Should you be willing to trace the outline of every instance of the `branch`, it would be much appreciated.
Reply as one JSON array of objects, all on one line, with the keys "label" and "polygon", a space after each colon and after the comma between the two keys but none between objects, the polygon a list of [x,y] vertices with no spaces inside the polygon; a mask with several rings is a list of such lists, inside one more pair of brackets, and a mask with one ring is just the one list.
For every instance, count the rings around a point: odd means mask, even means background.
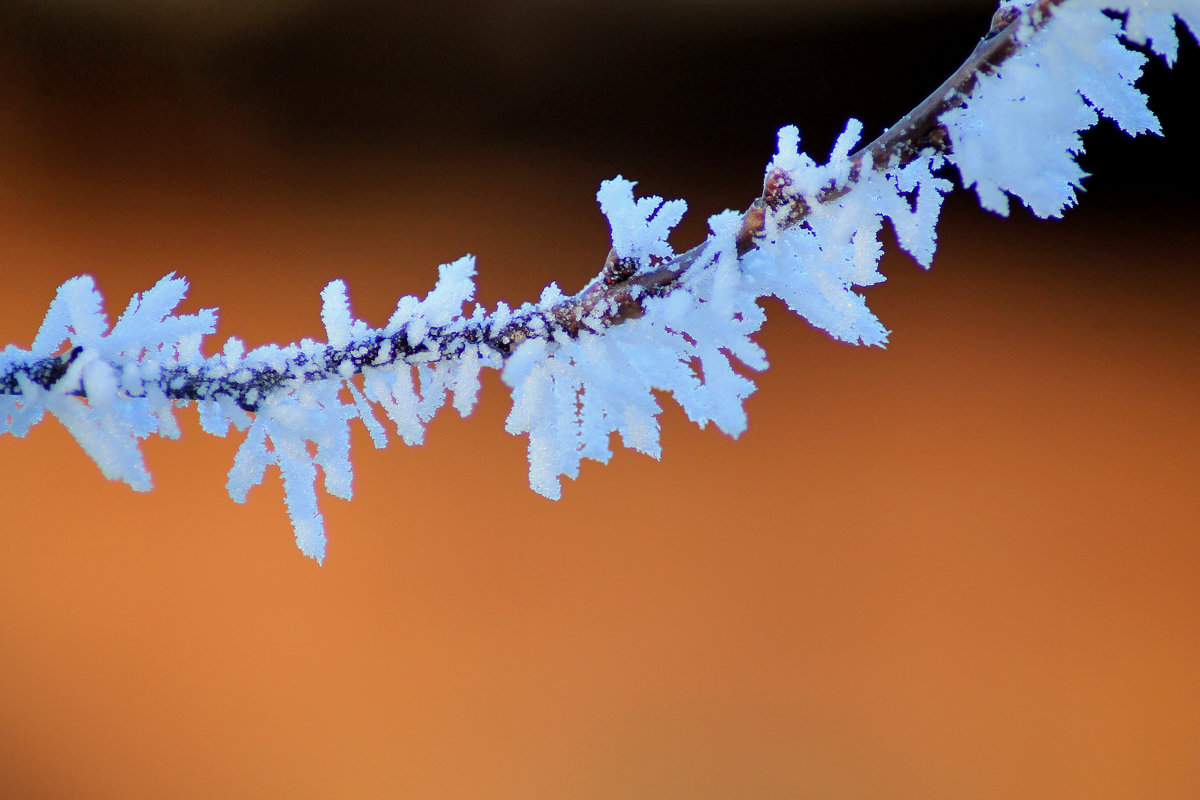
[{"label": "branch", "polygon": [[[169,368],[153,380],[165,384],[164,394],[169,400],[190,402],[224,396],[233,400],[243,411],[256,412],[263,398],[292,383],[361,373],[364,367],[382,367],[397,363],[426,364],[458,359],[472,347],[506,360],[520,343],[535,339],[551,341],[560,333],[576,339],[582,332],[596,332],[643,315],[647,298],[666,296],[711,244],[711,239],[673,258],[657,261],[651,270],[642,270],[634,260],[611,251],[600,273],[579,292],[547,307],[527,305],[499,325],[490,317],[430,328],[413,344],[409,324],[371,333],[342,347],[328,346],[318,353],[300,351],[280,368],[264,367],[238,379],[220,364]],[[879,170],[907,165],[928,148],[946,154],[952,149],[940,115],[963,104],[981,75],[994,71],[1019,47],[1018,34],[1043,27],[1049,9],[1064,0],[1040,0],[1023,14],[1010,7],[997,11],[990,30],[956,72],[918,106],[877,138],[851,155],[847,180],[824,187],[813,197],[789,191],[792,183],[785,170],[769,170],[762,193],[742,215],[735,246],[739,257],[756,248],[764,237],[768,213],[780,218],[781,229],[800,225],[810,216],[814,204],[825,205],[845,195],[860,179],[864,162]],[[18,372],[47,391],[61,380],[78,354],[77,349],[10,367],[0,375],[0,394],[21,395]],[[85,386],[72,387],[72,396],[87,397]]]},{"label": "branch", "polygon": [[1056,217],[1074,202],[1084,174],[1074,160],[1084,149],[1079,135],[1105,115],[1131,134],[1161,131],[1135,83],[1147,58],[1123,43],[1141,44],[1172,63],[1176,54],[1175,19],[1200,33],[1200,0],[1140,0],[1136,5],[1092,0],[1007,0],[965,63],[922,103],[871,143],[855,150],[863,126],[851,119],[824,165],[799,152],[799,131],[785,126],[758,199],[743,212],[726,212],[710,218],[711,237],[678,255],[666,241],[687,207],[683,202],[633,196],[633,184],[619,177],[602,184],[597,198],[611,225],[613,246],[599,274],[570,298],[551,283],[537,303],[463,312],[474,295],[474,261],[470,256],[440,268],[438,284],[426,298],[402,297],[386,327],[376,329],[354,318],[341,280],[321,292],[327,340],[246,350],[232,338],[218,355],[203,356],[200,341],[215,330],[215,311],[176,317],[187,283],[171,275],[131,303],[110,331],[91,278],[73,278],[61,286],[29,351],[10,346],[0,352],[0,431],[22,435],[48,411],[62,421],[108,476],[146,490],[151,485],[137,443],[150,434],[179,436],[172,408],[195,401],[204,431],[224,436],[231,426],[247,432],[229,475],[228,492],[240,502],[271,463],[280,466],[290,515],[301,550],[319,560],[325,555],[325,536],[313,486],[320,466],[328,493],[350,497],[349,420],[359,418],[380,448],[388,439],[372,408],[381,406],[407,444],[421,443],[424,427],[452,392],[459,414],[471,413],[482,367],[498,368],[514,395],[506,430],[529,435],[530,486],[551,499],[561,495],[560,477],[577,477],[581,459],[608,461],[613,432],[630,448],[658,457],[658,392],[670,392],[692,421],[737,435],[747,426],[743,403],[756,387],[731,362],[765,370],[766,358],[752,337],[765,319],[757,300],[772,295],[837,340],[883,346],[889,334],[855,289],[880,282],[880,227],[889,219],[900,245],[926,268],[933,258],[942,197],[953,185],[938,172],[952,165],[985,208],[1005,215],[1012,195],[1041,217]]}]

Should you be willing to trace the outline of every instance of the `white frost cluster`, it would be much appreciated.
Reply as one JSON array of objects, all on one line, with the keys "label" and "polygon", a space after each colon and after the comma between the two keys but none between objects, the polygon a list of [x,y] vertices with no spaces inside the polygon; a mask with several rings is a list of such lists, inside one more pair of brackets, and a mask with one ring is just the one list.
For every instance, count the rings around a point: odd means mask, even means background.
[{"label": "white frost cluster", "polygon": [[[194,315],[175,316],[171,313],[186,294],[186,281],[169,274],[143,295],[135,295],[110,331],[101,296],[89,275],[72,278],[61,285],[28,352],[9,345],[0,356],[0,373],[7,372],[10,364],[27,363],[79,347],[79,352],[63,376],[48,391],[18,372],[19,395],[0,395],[0,433],[9,432],[21,437],[48,412],[60,420],[109,479],[119,480],[142,492],[151,489],[151,481],[137,442],[153,434],[175,439],[181,434],[172,411],[173,404],[154,380],[166,366],[198,366],[203,360],[200,354],[201,337],[215,330],[216,313],[209,308]],[[86,401],[76,395],[86,392]]]},{"label": "white frost cluster", "polygon": [[[927,267],[934,250],[934,224],[949,181],[932,176],[943,160],[930,151],[903,168],[867,175],[839,200],[818,206],[803,227],[768,226],[768,242],[739,259],[735,241],[742,215],[731,211],[710,218],[711,237],[683,280],[666,297],[645,299],[643,316],[599,333],[525,342],[509,360],[501,376],[513,390],[513,408],[506,425],[510,434],[528,433],[531,488],[553,499],[561,496],[560,477],[576,478],[582,459],[608,461],[610,434],[619,433],[624,445],[657,458],[659,454],[656,390],[669,391],[691,420],[703,427],[711,420],[725,433],[737,437],[747,425],[743,402],[755,389],[754,383],[734,368],[734,360],[755,371],[767,368],[765,354],[751,338],[766,318],[756,300],[772,295],[833,337],[855,343],[884,344],[887,332],[853,289],[884,280],[876,269],[883,250],[877,237],[884,217],[891,219],[902,244]],[[799,153],[796,128],[784,128],[772,168],[787,171],[793,189],[814,193],[831,182],[845,183],[850,173],[850,154],[862,127],[852,120],[824,166]],[[619,194],[609,185],[601,192],[618,254],[626,243],[664,243],[667,233],[645,210],[659,207],[663,200],[635,201],[625,182]]]},{"label": "white frost cluster", "polygon": [[[1095,125],[1100,114],[1113,120],[1129,134],[1161,133],[1159,122],[1146,103],[1146,96],[1132,85],[1140,76],[1147,57],[1123,45],[1120,36],[1147,46],[1172,63],[1179,47],[1174,28],[1176,15],[1186,23],[1194,35],[1200,35],[1200,4],[1194,1],[1150,0],[1124,4],[1091,0],[1071,0],[1055,8],[1051,17],[1041,30],[1026,29],[1024,45],[1005,61],[1001,70],[983,75],[963,107],[941,115],[952,142],[951,161],[958,167],[964,186],[974,186],[983,207],[1000,214],[1008,214],[1008,193],[1019,198],[1038,217],[1057,217],[1074,202],[1084,173],[1075,161],[1084,148],[1079,133]],[[1108,9],[1127,15],[1127,23],[1103,13]]]},{"label": "white frost cluster", "polygon": [[792,310],[837,339],[856,344],[884,345],[888,332],[867,307],[863,296],[854,290],[884,281],[877,268],[883,252],[878,236],[885,218],[891,221],[901,245],[928,268],[936,245],[936,224],[944,193],[952,187],[948,180],[934,176],[944,159],[930,149],[905,166],[881,171],[865,170],[857,182],[846,186],[851,169],[850,153],[861,132],[861,123],[852,119],[835,145],[827,164],[818,166],[798,151],[799,133],[791,126],[780,131],[778,150],[770,169],[787,171],[791,190],[810,199],[826,186],[847,187],[844,194],[825,203],[812,203],[812,211],[803,224],[782,229],[777,218],[768,216],[766,230],[767,242],[744,258],[744,269],[754,277],[760,294],[780,297]]},{"label": "white frost cluster", "polygon": [[[284,388],[265,395],[252,418],[223,396],[200,401],[201,422],[207,432],[224,435],[230,424],[247,431],[228,477],[227,489],[234,500],[243,503],[250,488],[262,481],[267,465],[275,464],[280,468],[289,513],[301,551],[321,562],[325,555],[326,539],[316,494],[316,467],[321,468],[326,493],[349,500],[352,493],[349,422],[360,418],[377,448],[386,447],[387,433],[373,411],[373,403],[382,407],[407,445],[422,443],[425,425],[445,403],[448,391],[454,394],[454,406],[465,416],[473,408],[479,388],[478,372],[486,363],[477,348],[466,347],[458,358],[434,361],[440,356],[428,334],[433,327],[452,332],[467,325],[462,306],[474,296],[474,260],[468,257],[441,267],[438,284],[423,301],[411,296],[402,298],[387,327],[379,333],[353,317],[343,281],[333,281],[322,292],[322,317],[329,345],[360,359],[368,358],[373,341],[383,339],[376,355],[361,366],[362,389],[353,381],[354,370],[347,361],[338,370],[328,370],[327,344],[309,341],[284,348],[269,345],[244,355],[226,348],[224,370],[235,376],[239,370],[250,376],[264,367],[294,374]],[[398,333],[415,353],[399,359],[389,338]],[[303,380],[302,372],[316,367],[335,376]]]},{"label": "white frost cluster", "polygon": [[[685,283],[663,299],[644,302],[645,315],[601,334],[525,343],[504,369],[503,378],[513,389],[514,403],[506,428],[513,434],[529,433],[530,486],[550,498],[560,497],[560,476],[576,478],[582,458],[608,461],[610,433],[618,432],[627,447],[655,456],[659,455],[656,390],[668,390],[697,424],[713,421],[734,436],[746,427],[742,402],[755,389],[752,382],[732,369],[730,355],[752,369],[765,369],[765,357],[750,339],[763,320],[755,300],[771,295],[832,337],[855,344],[885,345],[888,333],[856,289],[881,282],[879,233],[886,218],[901,244],[924,268],[930,266],[936,246],[936,224],[950,181],[937,175],[948,159],[931,148],[906,164],[874,171],[869,164],[855,182],[851,154],[862,133],[861,123],[851,119],[823,165],[799,150],[799,131],[790,125],[779,132],[778,150],[768,170],[786,175],[786,194],[806,199],[811,211],[801,224],[788,226],[780,215],[767,215],[765,240],[738,261],[732,257],[739,215],[715,216],[705,255],[690,268]],[[1056,216],[1071,203],[1083,174],[1074,159],[1083,149],[1078,133],[1108,115],[1130,134],[1160,130],[1142,95],[1134,86],[1146,58],[1122,45],[1123,22],[1103,14],[1104,2],[1069,0],[995,73],[985,74],[964,107],[942,115],[954,145],[949,160],[959,168],[965,186],[974,185],[985,208],[1007,214],[1007,192],[1019,197],[1039,216]],[[634,200],[631,183],[619,177],[603,185],[597,199],[609,221],[616,254],[638,259],[671,253],[666,237],[683,214],[682,200],[664,204],[658,196]],[[1177,47],[1170,2],[1149,0],[1127,11],[1132,38],[1171,60]],[[1179,15],[1192,26],[1198,13],[1194,8]],[[1009,3],[1010,10],[1028,10],[1030,2]],[[816,202],[829,188],[838,189],[831,200]]]},{"label": "white frost cluster", "polygon": [[[138,442],[149,435],[180,436],[168,394],[196,400],[202,430],[223,437],[232,427],[246,433],[228,477],[229,494],[241,502],[271,464],[279,467],[298,544],[306,555],[323,560],[326,542],[315,489],[319,467],[328,494],[351,497],[350,421],[360,419],[378,448],[388,436],[374,409],[380,406],[407,444],[421,444],[425,426],[449,398],[464,417],[474,408],[482,367],[499,368],[514,397],[506,430],[529,436],[530,484],[538,492],[557,499],[562,476],[576,478],[583,460],[608,461],[614,432],[626,447],[657,457],[660,453],[657,390],[671,394],[692,421],[738,436],[746,427],[744,402],[756,387],[743,371],[766,369],[765,354],[751,338],[765,319],[757,300],[771,295],[837,340],[883,346],[889,334],[857,290],[882,282],[880,230],[887,219],[904,249],[928,268],[936,246],[936,222],[950,181],[938,174],[949,162],[988,209],[1005,214],[1011,194],[1040,216],[1059,216],[1074,200],[1084,174],[1075,161],[1083,146],[1078,134],[1106,115],[1131,134],[1160,131],[1143,95],[1134,86],[1146,59],[1120,39],[1143,45],[1172,63],[1177,55],[1176,17],[1200,34],[1200,0],[1149,0],[1115,5],[1098,0],[1064,0],[1041,26],[1025,24],[1017,52],[980,80],[959,108],[941,115],[953,148],[947,156],[928,150],[903,165],[858,165],[851,154],[863,131],[852,119],[823,165],[800,152],[798,129],[784,127],[770,169],[787,201],[803,202],[809,211],[797,224],[784,208],[768,212],[757,248],[737,256],[741,214],[727,211],[710,219],[711,237],[664,296],[635,296],[644,314],[606,328],[602,303],[572,336],[553,327],[566,298],[552,283],[535,305],[463,311],[474,298],[474,261],[470,256],[440,268],[438,283],[426,298],[404,297],[381,330],[354,318],[343,282],[334,280],[321,294],[326,341],[246,349],[231,338],[218,355],[201,356],[201,338],[215,330],[215,311],[176,316],[187,283],[171,274],[131,303],[111,330],[92,278],[79,276],[62,284],[29,351],[11,345],[0,352],[0,433],[23,435],[48,412],[62,421],[106,475],[142,491],[151,487]],[[687,208],[683,201],[633,196],[634,183],[619,177],[603,183],[596,197],[611,226],[614,254],[637,274],[675,256],[667,238]],[[485,343],[516,321],[524,327],[497,348],[516,347],[507,359]],[[1032,0],[1008,0],[1001,9],[1036,15]]]},{"label": "white frost cluster", "polygon": [[[73,278],[61,286],[29,351],[11,345],[0,352],[0,375],[13,373],[20,394],[0,393],[0,432],[22,436],[48,412],[59,418],[106,475],[144,491],[152,486],[137,442],[153,433],[176,439],[181,433],[171,410],[178,401],[167,399],[166,390],[180,391],[190,378],[207,377],[208,393],[196,397],[201,428],[222,437],[233,427],[246,433],[229,474],[227,488],[234,501],[243,502],[249,489],[261,482],[269,465],[278,465],[299,549],[319,561],[324,558],[326,541],[315,489],[319,466],[327,493],[347,499],[351,496],[350,419],[361,419],[377,447],[384,447],[388,437],[372,408],[382,406],[407,444],[420,443],[425,425],[453,392],[455,407],[465,416],[473,407],[479,388],[479,369],[500,363],[453,339],[453,332],[482,317],[464,318],[461,307],[474,295],[474,261],[468,257],[442,268],[440,282],[424,300],[403,297],[387,329],[380,332],[353,318],[343,282],[333,281],[322,293],[327,343],[308,340],[284,347],[269,345],[247,352],[239,340],[230,338],[220,354],[205,359],[200,350],[202,337],[215,331],[215,310],[177,316],[172,313],[186,293],[187,282],[170,274],[143,295],[134,297],[116,324],[109,329],[100,294],[89,276]],[[47,391],[16,367],[71,352],[79,350],[64,374]],[[361,369],[361,390],[348,361],[336,370],[328,360],[331,347],[365,360],[373,343],[379,350]],[[398,359],[385,335],[402,330],[413,354]],[[244,411],[233,393],[210,390],[216,382],[245,391],[240,398],[257,406],[254,414]],[[274,385],[259,388],[254,380],[266,370],[280,378]],[[459,347],[459,357],[441,360],[437,346]],[[435,326],[445,334],[435,343],[427,335]]]},{"label": "white frost cluster", "polygon": [[[747,427],[743,403],[755,385],[732,368],[731,356],[754,370],[767,367],[764,352],[750,338],[765,318],[736,263],[733,238],[739,225],[739,215],[728,212],[711,219],[713,234],[705,253],[688,274],[686,285],[664,297],[644,300],[645,315],[599,333],[582,333],[574,340],[563,334],[550,341],[532,340],[523,343],[506,363],[501,377],[513,390],[513,406],[505,428],[512,434],[529,433],[530,487],[555,500],[561,495],[560,476],[577,477],[581,459],[608,461],[610,433],[619,433],[625,446],[657,458],[660,454],[658,416],[661,409],[652,391],[670,391],[692,421],[703,427],[710,421],[734,437]],[[629,197],[611,209],[610,220],[624,217],[640,222]],[[626,241],[650,238],[643,231],[626,231]]]},{"label": "white frost cluster", "polygon": [[610,223],[613,247],[619,257],[632,259],[646,266],[652,257],[667,258],[675,253],[666,239],[671,231],[681,220],[686,210],[686,201],[676,199],[665,203],[661,197],[652,196],[634,200],[633,189],[636,183],[619,176],[602,183],[597,195],[597,201]]}]

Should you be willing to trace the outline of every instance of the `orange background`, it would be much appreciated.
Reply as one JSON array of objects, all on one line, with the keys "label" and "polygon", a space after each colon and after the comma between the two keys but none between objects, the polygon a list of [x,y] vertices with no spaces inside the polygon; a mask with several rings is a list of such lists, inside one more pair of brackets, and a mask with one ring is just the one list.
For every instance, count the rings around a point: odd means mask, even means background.
[{"label": "orange background", "polygon": [[[1174,76],[1157,71],[1167,142],[1095,139],[1092,192],[1060,223],[990,217],[961,192],[944,219],[936,265],[928,275],[892,252],[870,303],[894,334],[888,350],[842,347],[773,304],[761,339],[773,363],[748,404],[750,430],[737,441],[693,427],[665,400],[662,463],[622,450],[607,467],[589,463],[556,504],[528,491],[522,440],[502,432],[509,398],[492,374],[470,419],[443,409],[422,447],[379,450],[355,427],[355,500],[321,499],[331,546],[323,569],[294,550],[276,471],[239,507],[223,491],[238,440],[203,436],[190,409],[178,412],[184,439],[144,445],[156,488],[144,496],[107,481],[55,421],[0,442],[0,798],[1196,798],[1200,792],[1200,445],[1195,204],[1172,187],[1197,180],[1176,98],[1195,89],[1195,46]],[[476,253],[482,302],[531,300],[549,279],[577,289],[607,252],[606,229],[592,199],[597,183],[621,169],[645,191],[688,198],[692,209],[677,246],[698,241],[706,215],[753,197],[775,121],[749,120],[750,152],[725,153],[737,121],[693,142],[674,116],[699,124],[729,94],[666,82],[666,102],[638,107],[627,128],[587,78],[558,97],[470,94],[477,126],[451,115],[404,124],[347,100],[331,129],[203,69],[148,32],[47,21],[2,7],[11,37],[0,61],[0,318],[4,339],[27,346],[58,283],[79,271],[95,275],[113,313],[170,269],[192,280],[187,309],[220,306],[219,336],[240,335],[251,345],[321,335],[318,291],[331,278],[345,278],[358,316],[382,325],[399,294],[427,292],[439,263]],[[869,83],[888,63],[844,57],[864,23],[842,21],[787,53],[796,72]],[[256,32],[277,53],[266,72],[290,87],[306,68],[287,33]],[[814,125],[819,154],[844,115],[794,98],[777,114]],[[509,129],[503,107],[542,104],[556,119]],[[933,84],[921,75],[899,97],[862,94],[864,106],[911,105]],[[977,13],[951,49],[952,63],[981,28]],[[440,76],[424,76],[412,114],[437,93]],[[761,32],[751,48],[769,55],[790,44]],[[332,104],[345,89],[332,79],[311,91]],[[710,69],[744,69],[742,49]],[[617,133],[570,122],[610,117]],[[648,22],[638,44],[664,34]]]}]

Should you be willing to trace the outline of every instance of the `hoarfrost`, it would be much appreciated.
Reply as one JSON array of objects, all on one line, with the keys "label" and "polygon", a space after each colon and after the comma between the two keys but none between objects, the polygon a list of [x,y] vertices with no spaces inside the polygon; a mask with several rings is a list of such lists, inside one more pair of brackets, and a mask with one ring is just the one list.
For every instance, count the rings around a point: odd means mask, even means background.
[{"label": "hoarfrost", "polygon": [[351,330],[352,318],[348,299],[344,282],[339,279],[328,284],[321,293],[323,302],[321,315],[323,323],[326,329],[329,345],[333,347],[345,347],[351,340]]},{"label": "hoarfrost", "polygon": [[1128,14],[1128,39],[1139,44],[1149,42],[1154,51],[1172,62],[1177,50],[1173,16],[1183,19],[1195,35],[1200,32],[1200,11],[1188,4],[1147,0],[1135,5],[1076,0],[1058,5],[1046,24],[996,72],[983,75],[965,105],[940,116],[952,143],[951,161],[959,168],[964,185],[975,187],[983,207],[1001,214],[1008,214],[1007,193],[1020,198],[1037,217],[1057,217],[1076,200],[1076,193],[1085,174],[1074,161],[1083,148],[1079,133],[1094,125],[1101,114],[1115,121],[1126,133],[1162,132],[1156,116],[1148,109],[1145,95],[1132,86],[1140,76],[1147,57],[1126,47],[1119,39],[1126,31],[1122,21],[1104,14],[1105,8]]},{"label": "hoarfrost", "polygon": [[201,356],[202,338],[215,330],[215,311],[175,315],[188,284],[170,273],[142,295],[135,295],[111,329],[92,278],[74,277],[61,285],[28,351],[12,345],[0,350],[0,431],[22,436],[48,412],[60,419],[107,476],[144,491],[151,483],[138,443],[148,435],[180,436],[173,407],[195,400],[202,430],[215,435],[245,431],[227,478],[228,494],[240,503],[273,465],[279,468],[298,547],[320,562],[327,550],[316,492],[318,468],[327,494],[351,497],[350,424],[359,418],[376,448],[386,445],[387,431],[372,407],[380,405],[406,445],[421,444],[425,427],[452,394],[457,413],[465,417],[475,406],[483,368],[497,368],[513,395],[505,430],[528,435],[529,485],[547,497],[560,497],[562,477],[577,478],[582,460],[609,461],[614,433],[624,446],[656,458],[660,456],[658,391],[671,395],[691,421],[737,437],[748,425],[744,404],[756,386],[743,372],[766,369],[766,355],[752,338],[765,320],[758,301],[771,295],[833,338],[856,344],[885,345],[888,332],[859,291],[883,281],[879,232],[888,220],[900,245],[924,268],[931,264],[942,200],[952,183],[938,173],[951,164],[984,207],[1006,215],[1011,194],[1041,217],[1058,216],[1073,203],[1084,176],[1075,159],[1083,147],[1079,134],[1105,115],[1131,134],[1161,131],[1144,95],[1133,86],[1147,59],[1121,41],[1143,45],[1172,64],[1178,53],[1177,19],[1200,34],[1200,10],[1194,0],[1152,0],[1114,5],[1097,0],[1065,0],[1041,14],[1030,0],[1009,0],[1000,11],[1025,14],[1015,50],[996,70],[983,70],[959,108],[940,114],[951,144],[949,152],[909,152],[879,167],[872,154],[853,156],[863,125],[851,119],[822,165],[801,151],[799,129],[783,127],[768,174],[782,193],[763,208],[762,232],[743,248],[743,214],[731,211],[712,216],[708,242],[676,260],[668,237],[687,209],[684,201],[634,196],[634,183],[619,176],[602,184],[596,198],[611,227],[614,254],[637,278],[660,274],[649,269],[679,268],[668,289],[631,282],[624,287],[639,312],[610,325],[619,303],[611,295],[584,309],[579,300],[604,280],[569,298],[552,282],[534,305],[464,310],[475,294],[475,261],[470,255],[440,267],[438,282],[425,298],[403,297],[383,329],[354,318],[343,281],[332,281],[321,293],[326,340],[247,350],[240,340],[229,337],[218,355]]},{"label": "hoarfrost", "polygon": [[[764,353],[750,338],[765,318],[736,267],[736,216],[724,213],[709,220],[715,235],[682,287],[667,297],[647,299],[643,316],[598,334],[582,332],[577,338],[550,342],[535,339],[522,344],[505,365],[501,378],[513,389],[513,407],[505,426],[511,434],[529,434],[530,485],[536,491],[555,500],[561,495],[560,477],[576,478],[582,459],[608,462],[610,434],[618,433],[625,446],[656,458],[660,455],[658,416],[661,410],[653,391],[669,391],[691,420],[703,426],[711,421],[728,434],[738,436],[747,426],[742,402],[754,389],[754,384],[731,368],[731,355],[752,369],[766,368]],[[643,226],[642,214],[621,216],[620,210],[609,220],[616,230],[622,225]],[[622,241],[636,241],[639,232],[627,232]]]},{"label": "hoarfrost", "polygon": [[652,257],[666,258],[674,253],[666,239],[670,232],[681,220],[686,210],[686,202],[682,200],[663,201],[662,197],[652,196],[634,200],[633,189],[636,183],[619,176],[602,183],[597,195],[597,200],[611,227],[613,247],[619,256],[645,263]]}]

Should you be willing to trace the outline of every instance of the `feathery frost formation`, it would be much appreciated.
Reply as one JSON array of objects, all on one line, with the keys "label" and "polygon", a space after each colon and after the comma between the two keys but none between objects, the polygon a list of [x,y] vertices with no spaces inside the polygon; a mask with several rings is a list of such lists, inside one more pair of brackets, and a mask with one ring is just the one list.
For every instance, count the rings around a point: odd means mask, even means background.
[{"label": "feathery frost formation", "polygon": [[[240,503],[273,463],[279,467],[298,546],[318,562],[325,556],[325,537],[315,489],[319,466],[326,493],[350,498],[349,422],[360,419],[378,448],[388,440],[379,407],[407,445],[422,443],[424,427],[452,394],[454,408],[465,417],[476,402],[481,368],[498,368],[514,399],[506,430],[528,436],[530,486],[547,497],[560,497],[562,476],[576,478],[582,459],[608,461],[613,432],[628,447],[656,457],[660,453],[656,389],[670,393],[692,421],[738,436],[747,426],[744,401],[756,388],[734,365],[765,370],[767,357],[752,338],[765,319],[757,300],[771,295],[839,341],[883,346],[889,334],[856,289],[879,283],[880,229],[888,219],[901,245],[925,268],[932,262],[940,203],[953,184],[940,174],[952,165],[988,210],[1007,214],[1010,194],[1041,217],[1055,217],[1074,202],[1083,174],[1074,159],[1084,149],[1079,134],[1105,115],[1131,135],[1160,129],[1135,83],[1147,58],[1121,41],[1144,46],[1173,64],[1177,54],[1176,17],[1200,35],[1200,0],[1151,0],[1125,5],[1089,0],[1003,2],[1000,12],[1019,16],[1013,49],[994,70],[982,70],[971,88],[939,116],[949,146],[854,158],[863,126],[851,119],[824,165],[801,153],[797,128],[782,128],[768,174],[761,228],[745,246],[746,215],[728,211],[710,218],[710,239],[688,254],[675,254],[667,238],[686,210],[685,202],[633,196],[634,183],[619,177],[603,183],[596,197],[612,228],[611,266],[577,296],[567,297],[552,283],[534,305],[464,310],[474,297],[474,260],[468,257],[440,268],[439,283],[423,300],[404,296],[386,326],[378,330],[353,317],[343,282],[334,280],[321,294],[327,340],[250,350],[231,338],[217,355],[202,356],[201,338],[215,330],[215,310],[175,316],[187,284],[170,274],[131,303],[110,330],[91,277],[72,278],[61,286],[29,351],[11,345],[0,352],[0,431],[22,436],[49,411],[67,427],[107,476],[146,491],[151,484],[137,443],[151,434],[179,437],[172,409],[195,401],[203,431],[224,437],[232,426],[246,435],[228,476],[228,492]],[[667,281],[638,283],[666,266],[676,270]],[[601,291],[611,284],[627,287],[623,299]],[[620,314],[620,302],[637,304],[638,314]]]}]

